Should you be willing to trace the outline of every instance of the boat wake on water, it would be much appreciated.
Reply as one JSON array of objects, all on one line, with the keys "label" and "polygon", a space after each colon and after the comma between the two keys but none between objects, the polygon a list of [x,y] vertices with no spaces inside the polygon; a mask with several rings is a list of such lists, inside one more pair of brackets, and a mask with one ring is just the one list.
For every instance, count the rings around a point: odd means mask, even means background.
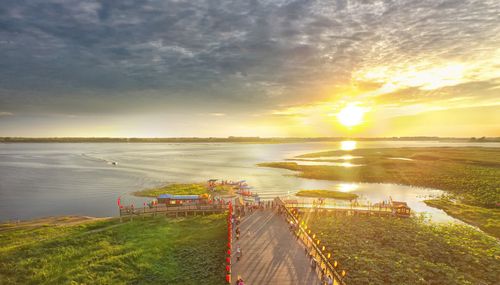
[{"label": "boat wake on water", "polygon": [[82,153],[81,156],[86,159],[91,161],[98,162],[103,162],[112,165],[118,165],[118,162],[110,160],[105,159],[103,158],[97,157],[84,153]]}]

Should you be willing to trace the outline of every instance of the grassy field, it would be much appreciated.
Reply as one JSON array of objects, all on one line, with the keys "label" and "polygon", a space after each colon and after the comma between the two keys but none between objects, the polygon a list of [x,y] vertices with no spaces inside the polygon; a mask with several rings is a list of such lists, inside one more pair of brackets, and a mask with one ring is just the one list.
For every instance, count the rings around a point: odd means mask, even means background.
[{"label": "grassy field", "polygon": [[330,198],[342,200],[353,200],[359,197],[357,196],[359,195],[352,193],[347,193],[338,191],[328,190],[301,190],[295,194],[296,196],[309,197]]},{"label": "grassy field", "polygon": [[[193,183],[191,184],[170,184],[157,188],[147,189],[140,191],[134,192],[133,195],[143,197],[156,197],[162,194],[187,195],[199,195],[204,194],[209,192],[205,183]],[[208,194],[229,195],[234,194],[231,186],[227,185],[217,185],[214,192]]]},{"label": "grassy field", "polygon": [[419,218],[401,219],[389,218],[344,216],[338,217],[324,216],[311,216],[307,224],[339,263],[341,268],[347,270],[346,284],[485,284],[497,284],[500,276],[500,246],[497,240],[485,234],[463,225],[451,224],[435,224],[426,222]]},{"label": "grassy field", "polygon": [[109,220],[65,225],[43,222],[22,223],[21,225],[9,224],[0,224],[0,284],[198,284],[223,284],[225,276],[226,225],[224,215],[213,215],[180,219],[151,218],[124,223],[113,220]]},{"label": "grassy field", "polygon": [[[433,148],[420,148],[364,149],[349,151],[333,151],[309,154],[300,156],[301,159],[309,159],[321,157],[323,161],[333,161],[337,157],[345,155],[361,156],[350,161],[364,166],[350,168],[334,166],[308,165],[299,165],[293,162],[263,163],[259,166],[282,168],[301,172],[297,175],[306,178],[355,182],[392,183],[433,188],[447,191],[449,195],[448,200],[442,200],[439,205],[442,209],[455,207],[458,203],[467,206],[475,206],[468,209],[472,211],[475,209],[481,212],[473,224],[488,232],[500,238],[497,230],[500,226],[500,220],[491,221],[492,218],[498,215],[500,198],[500,148],[469,147],[447,147]],[[463,211],[448,211],[451,216],[470,222]]]}]

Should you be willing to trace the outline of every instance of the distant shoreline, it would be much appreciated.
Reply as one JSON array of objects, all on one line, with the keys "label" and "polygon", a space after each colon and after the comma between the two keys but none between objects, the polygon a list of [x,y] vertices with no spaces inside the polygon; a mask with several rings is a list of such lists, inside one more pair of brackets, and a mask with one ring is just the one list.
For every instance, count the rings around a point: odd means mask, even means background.
[{"label": "distant shoreline", "polygon": [[293,143],[316,142],[335,142],[348,140],[363,141],[434,141],[457,142],[475,142],[479,143],[492,142],[500,142],[500,137],[464,138],[442,137],[434,137],[421,136],[417,137],[387,137],[365,138],[343,137],[316,137],[308,138],[290,137],[286,138],[282,137],[267,138],[255,137],[210,137],[206,138],[198,137],[159,138],[125,138],[103,137],[48,137],[42,138],[20,137],[0,137],[0,143],[253,143],[257,144],[262,143]]}]

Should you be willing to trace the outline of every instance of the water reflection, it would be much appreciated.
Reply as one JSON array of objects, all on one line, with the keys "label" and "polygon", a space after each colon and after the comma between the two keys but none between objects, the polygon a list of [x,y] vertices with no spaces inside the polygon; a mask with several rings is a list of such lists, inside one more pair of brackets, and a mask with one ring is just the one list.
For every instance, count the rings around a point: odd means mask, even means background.
[{"label": "water reflection", "polygon": [[361,164],[354,164],[350,162],[337,162],[327,161],[307,160],[289,160],[298,164],[299,165],[309,165],[328,166],[332,166],[349,167],[353,167],[364,166]]},{"label": "water reflection", "polygon": [[357,143],[356,141],[341,141],[341,145],[340,146],[341,150],[348,151],[350,151],[356,149]]},{"label": "water reflection", "polygon": [[359,187],[359,185],[354,183],[342,183],[338,185],[338,190],[342,192],[351,192],[357,190]]},{"label": "water reflection", "polygon": [[392,157],[387,159],[396,160],[411,161],[412,161],[414,160],[410,158],[398,157]]},{"label": "water reflection", "polygon": [[308,158],[308,160],[351,160],[361,158],[363,157],[361,156],[343,155],[341,156],[323,156],[311,158]]}]

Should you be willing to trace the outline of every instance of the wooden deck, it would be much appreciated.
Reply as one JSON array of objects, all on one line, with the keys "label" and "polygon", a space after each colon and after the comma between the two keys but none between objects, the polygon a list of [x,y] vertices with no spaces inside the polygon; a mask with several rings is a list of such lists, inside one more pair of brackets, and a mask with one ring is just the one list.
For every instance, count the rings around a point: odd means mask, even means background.
[{"label": "wooden deck", "polygon": [[[279,284],[282,285],[313,285],[320,284],[317,272],[311,269],[310,260],[306,254],[303,246],[289,230],[288,225],[283,216],[278,215],[271,210],[258,210],[249,216],[244,218],[240,224],[241,236],[239,241],[233,241],[232,274],[232,283],[236,282],[238,275],[242,277],[246,284],[253,285]],[[238,262],[235,256],[236,248],[239,243],[243,253],[243,258]]]}]

